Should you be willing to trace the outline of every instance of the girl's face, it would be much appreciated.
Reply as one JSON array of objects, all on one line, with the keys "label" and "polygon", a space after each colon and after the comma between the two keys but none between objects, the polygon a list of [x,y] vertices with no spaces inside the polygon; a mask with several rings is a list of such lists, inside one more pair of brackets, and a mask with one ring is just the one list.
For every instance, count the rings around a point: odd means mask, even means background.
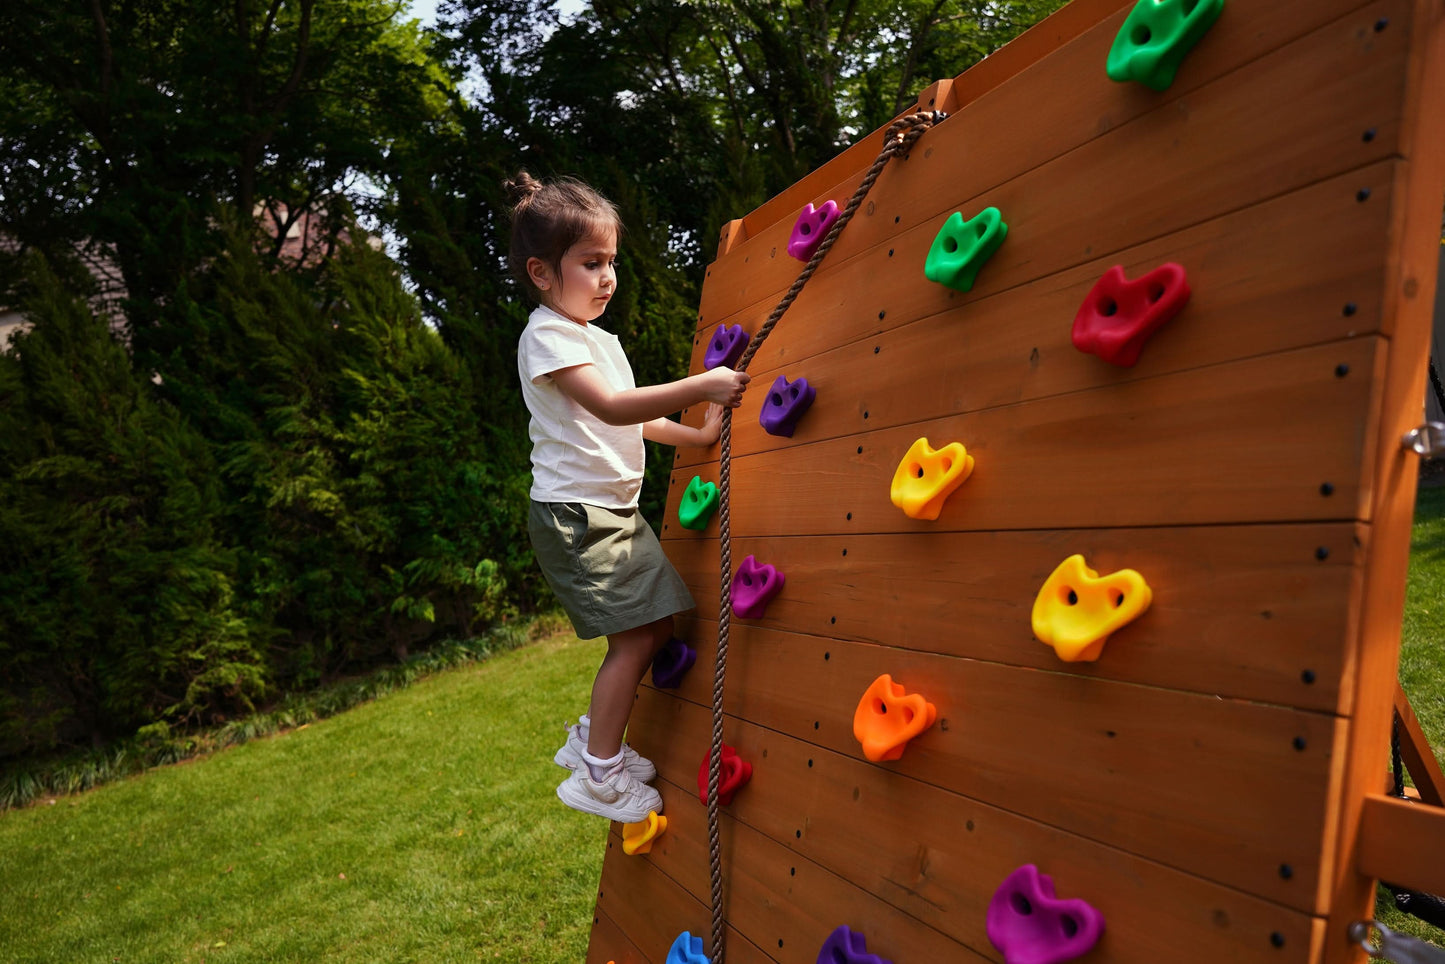
[{"label": "girl's face", "polygon": [[601,316],[616,291],[616,237],[603,235],[586,238],[569,248],[562,257],[559,272],[537,259],[531,259],[528,266],[543,301],[549,308],[576,322],[584,324]]}]

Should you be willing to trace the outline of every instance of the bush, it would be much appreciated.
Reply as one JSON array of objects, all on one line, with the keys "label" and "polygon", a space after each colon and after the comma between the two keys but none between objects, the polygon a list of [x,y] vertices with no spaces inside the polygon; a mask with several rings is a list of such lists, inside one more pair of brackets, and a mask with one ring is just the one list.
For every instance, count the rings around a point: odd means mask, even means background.
[{"label": "bush", "polygon": [[151,724],[214,724],[252,710],[260,700],[395,659],[442,639],[469,638],[533,604],[518,573],[531,566],[524,529],[525,448],[519,466],[515,386],[486,383],[422,319],[390,260],[357,237],[316,274],[280,273],[266,268],[247,237],[237,237],[227,253],[144,316],[161,319],[135,358],[79,298],[67,295],[38,259],[31,267],[34,291],[23,308],[33,326],[0,361],[0,537],[9,550],[0,568],[0,755],[109,741]]},{"label": "bush", "polygon": [[83,740],[98,742],[155,717],[248,710],[265,685],[264,657],[235,604],[235,556],[216,528],[223,509],[207,442],[172,408],[154,398],[145,382],[134,378],[127,351],[112,335],[109,324],[66,293],[38,258],[29,271],[35,286],[26,310],[33,325],[0,360],[0,542],[6,549],[0,575],[0,746],[10,753]]}]

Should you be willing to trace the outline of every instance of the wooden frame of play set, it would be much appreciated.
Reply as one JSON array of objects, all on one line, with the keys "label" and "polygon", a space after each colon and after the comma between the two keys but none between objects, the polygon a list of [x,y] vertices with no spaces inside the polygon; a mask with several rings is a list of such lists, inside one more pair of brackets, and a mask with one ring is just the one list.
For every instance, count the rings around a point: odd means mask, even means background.
[{"label": "wooden frame of play set", "polygon": [[[990,940],[988,907],[1005,879],[1027,864],[1052,877],[1059,899],[1087,901],[1105,926],[1082,960],[1123,964],[1335,964],[1365,960],[1348,925],[1372,917],[1376,879],[1445,895],[1445,822],[1439,773],[1395,681],[1418,458],[1400,439],[1421,422],[1445,180],[1445,0],[1230,0],[1163,89],[1108,78],[1104,65],[1135,0],[1077,0],[961,76],[929,86],[913,109],[949,114],[890,164],[750,366],[754,385],[733,415],[730,507],[733,568],[747,555],[786,574],[785,585],[758,619],[732,618],[724,738],[753,771],[721,816],[726,958],[732,964],[811,964],[840,924],[866,935],[866,951],[895,964],[1014,961]],[[698,662],[674,689],[643,684],[628,741],[657,764],[667,823],[647,853],[624,854],[622,827],[611,828],[587,962],[663,964],[681,931],[709,938],[709,834],[696,776],[708,752],[720,582],[718,523],[685,529],[677,513],[690,481],[719,479],[717,446],[677,452],[662,542],[699,604],[678,626]],[[872,134],[755,211],[725,226],[702,292],[692,372],[721,324],[754,333],[802,268],[785,250],[803,205],[848,199],[883,142]],[[1134,569],[1151,588],[1152,604],[1109,636],[1096,660],[1067,662],[1037,638],[1030,618],[1045,580],[1073,553],[1101,574]],[[1125,367],[1075,348],[1071,328],[1111,266],[1133,279],[1166,263],[1182,265],[1192,296]],[[975,465],[932,520],[908,517],[889,498],[899,463],[917,439],[964,445]],[[936,719],[891,760],[868,760],[853,729],[863,692],[882,674],[934,706]],[[968,292],[926,279],[923,266],[946,218],[998,208],[1009,231]],[[790,438],[764,432],[759,412],[778,376],[807,379],[817,396]],[[1388,795],[1392,724],[1398,710],[1419,801]]]}]

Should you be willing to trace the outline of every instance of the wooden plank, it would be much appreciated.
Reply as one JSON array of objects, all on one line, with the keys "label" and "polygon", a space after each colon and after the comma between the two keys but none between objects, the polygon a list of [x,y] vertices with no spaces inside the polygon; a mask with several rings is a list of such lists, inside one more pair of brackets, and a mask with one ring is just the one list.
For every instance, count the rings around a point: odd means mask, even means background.
[{"label": "wooden plank", "polygon": [[[918,228],[854,258],[852,271],[816,276],[800,303],[778,324],[748,368],[755,381],[733,417],[733,450],[747,452],[786,448],[891,424],[889,418],[915,420],[1008,404],[1378,332],[1386,253],[1382,247],[1361,247],[1359,238],[1385,235],[1397,161],[1385,161],[1007,291],[923,318],[938,301],[917,272],[892,270],[894,254],[920,262],[932,238]],[[1121,263],[1133,278],[1167,261],[1177,261],[1187,270],[1194,296],[1182,314],[1154,336],[1136,367],[1119,368],[1072,348],[1072,319],[1096,281],[1112,264]],[[819,396],[791,439],[767,435],[757,421],[769,388],[780,373],[792,380],[804,374]],[[859,275],[870,278],[869,297],[889,306],[885,318],[848,308],[857,301]],[[677,449],[674,465],[685,466],[717,459],[717,447]],[[879,409],[884,397],[908,397],[907,408]],[[736,319],[754,331],[764,319],[748,310]],[[701,371],[705,342],[698,338],[691,370]],[[686,424],[700,424],[703,406],[683,414]],[[1355,199],[1363,187],[1377,203],[1362,205]]]},{"label": "wooden plank", "polygon": [[[838,926],[844,923],[867,934],[869,951],[897,961],[940,961],[981,964],[990,957],[965,946],[750,827],[723,813],[719,822],[723,856],[726,916],[729,926],[780,964],[815,964],[823,941]],[[665,847],[654,847],[647,861],[701,902],[709,899],[710,887],[706,810],[696,797],[694,765],[692,786],[682,787],[661,778],[654,784],[662,795],[669,822]],[[617,860],[618,882],[630,867]],[[733,938],[729,938],[727,959],[732,960]]]},{"label": "wooden plank", "polygon": [[[1363,458],[1373,436],[1369,402],[1372,376],[1382,358],[1380,338],[1370,337],[912,424],[758,454],[733,452],[731,514],[734,536],[1134,526],[1369,518],[1370,493],[1360,485]],[[888,500],[889,485],[899,461],[919,436],[937,446],[959,440],[978,461],[970,479],[950,497],[937,521],[910,520]],[[873,411],[895,412],[911,404],[906,396],[877,397],[858,423],[868,425]],[[682,487],[672,486],[665,518],[675,520]]]},{"label": "wooden plank", "polygon": [[[940,81],[921,92],[914,104],[900,112],[900,116],[920,110],[956,111],[963,101],[977,98],[1045,57],[1118,10],[1131,0],[1075,0],[963,72],[957,80]],[[858,169],[867,167],[873,161],[889,124],[885,124],[830,161],[748,214],[742,221],[754,231],[785,219],[790,224],[805,202],[816,200],[819,194]]]},{"label": "wooden plank", "polygon": [[[937,708],[939,720],[887,769],[1301,910],[1315,912],[1319,854],[1329,796],[1337,789],[1331,754],[1343,738],[1346,722],[1322,714],[838,640],[777,632],[735,620],[731,629],[726,705],[738,717],[846,755],[862,758],[851,724],[859,698],[878,674],[886,672],[911,691],[920,690]],[[717,629],[711,623],[680,619],[679,628],[706,650]],[[658,752],[663,736],[639,730],[628,737],[641,753]]]},{"label": "wooden plank", "polygon": [[1393,702],[1395,719],[1395,725],[1399,727],[1399,747],[1403,765],[1416,785],[1418,799],[1437,807],[1445,807],[1445,776],[1430,744],[1402,687],[1397,680]]},{"label": "wooden plank", "polygon": [[[1159,961],[1244,964],[1308,960],[1312,917],[900,775],[890,770],[730,717],[725,722],[725,739],[754,765],[754,776],[726,811],[737,820],[967,946],[988,951],[984,912],[997,884],[1020,865],[1032,862],[1054,877],[1061,896],[1083,897],[1102,912],[1108,923],[1099,958],[1117,964],[1155,964]],[[664,780],[682,783],[692,778],[712,736],[709,709],[650,690],[640,697],[632,719],[649,733],[667,733],[653,758]],[[685,817],[703,808],[694,800],[680,802]]]},{"label": "wooden plank", "polygon": [[[684,930],[703,938],[706,950],[710,952],[711,913],[705,890],[700,899],[662,871],[650,855],[627,856],[622,852],[620,832],[615,824],[608,843],[595,917],[607,917],[649,964],[663,964],[676,937]],[[771,960],[729,925],[726,940],[727,960],[732,964],[770,964]],[[602,964],[613,959],[614,947],[603,944],[595,934],[586,964]],[[660,853],[659,845],[654,845],[654,853]],[[620,950],[625,954],[628,948],[624,944]]]},{"label": "wooden plank", "polygon": [[1363,799],[1378,792],[1378,779],[1386,767],[1394,690],[1398,677],[1398,654],[1418,468],[1417,457],[1400,449],[1398,438],[1422,419],[1431,317],[1438,264],[1439,214],[1445,194],[1445,1],[1416,0],[1409,23],[1399,25],[1411,36],[1405,123],[1401,138],[1408,166],[1394,195],[1384,311],[1393,334],[1386,364],[1381,402],[1371,413],[1379,426],[1378,443],[1371,453],[1374,536],[1371,543],[1362,598],[1362,620],[1348,672],[1355,682],[1350,740],[1343,751],[1344,788],[1335,824],[1337,831],[1326,850],[1323,886],[1328,886],[1329,931],[1324,962],[1336,964],[1360,959],[1347,940],[1348,924],[1373,913],[1374,881],[1358,871]]},{"label": "wooden plank", "polygon": [[1356,870],[1365,877],[1386,881],[1395,886],[1433,894],[1445,894],[1445,860],[1440,859],[1445,850],[1445,809],[1423,804],[1410,803],[1390,796],[1375,794],[1364,797],[1361,812],[1361,827]]},{"label": "wooden plank", "polygon": [[[1337,713],[1346,644],[1354,637],[1356,614],[1353,606],[1368,527],[1341,523],[1320,525],[995,532],[734,539],[734,565],[750,554],[781,569],[788,577],[783,593],[770,604],[763,625],[770,629],[894,646],[907,649]],[[1097,663],[1065,663],[1031,635],[1030,609],[1049,572],[1075,551],[1101,573],[1134,567],[1152,585],[1153,601],[1145,615],[1113,635]],[[719,584],[718,540],[677,538],[664,545],[691,590],[702,620],[717,620]],[[710,674],[696,673],[684,682],[684,695],[710,704]],[[1326,560],[1315,558],[1320,546],[1329,551]]]},{"label": "wooden plank", "polygon": [[[599,910],[595,910],[586,960],[586,964],[654,964],[653,959],[642,952],[610,917]],[[658,957],[657,964],[666,958]]]},{"label": "wooden plank", "polygon": [[[1273,50],[1236,33],[1233,43],[1213,30],[1202,46],[1233,51],[1215,79],[1185,93],[1184,87],[1163,96],[1105,80],[1101,67],[1116,31],[1102,24],[1022,76],[981,98],[924,136],[906,162],[889,164],[818,272],[848,271],[848,259],[920,224],[931,238],[951,210],[997,205],[1010,225],[1010,236],[968,296],[935,285],[940,305],[968,300],[1137,244],[1393,155],[1398,149],[1409,0],[1383,0],[1341,16],[1352,4],[1302,3],[1232,7],[1216,26],[1259,37],[1256,25],[1280,25],[1271,42],[1298,37]],[[791,222],[785,219],[738,244],[707,270],[699,325],[707,328],[757,301],[775,301],[798,274],[798,265],[784,253]],[[1028,136],[999,136],[1000,131],[1018,131],[1020,117],[1029,117]],[[1382,17],[1399,28],[1376,33],[1372,28]],[[846,199],[867,164],[838,193]],[[1062,95],[1039,98],[1040,88]]]}]

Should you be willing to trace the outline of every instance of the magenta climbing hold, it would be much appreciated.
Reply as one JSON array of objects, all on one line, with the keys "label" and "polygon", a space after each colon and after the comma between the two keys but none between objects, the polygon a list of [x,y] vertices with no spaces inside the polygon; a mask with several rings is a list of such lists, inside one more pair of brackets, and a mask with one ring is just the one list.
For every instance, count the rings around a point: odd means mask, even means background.
[{"label": "magenta climbing hold", "polygon": [[986,929],[988,938],[1004,956],[1005,964],[1060,964],[1085,954],[1096,944],[1104,929],[1104,916],[1085,901],[1076,898],[1063,900],[1056,898],[1052,879],[1031,863],[1018,868],[1007,877],[993,895],[986,912]]},{"label": "magenta climbing hold", "polygon": [[720,324],[712,335],[704,355],[704,367],[709,370],[720,366],[733,368],[747,347],[750,337],[739,324],[728,326]]},{"label": "magenta climbing hold", "polygon": [[1077,349],[1119,366],[1128,367],[1136,363],[1144,345],[1154,332],[1177,315],[1187,303],[1191,293],[1183,266],[1170,262],[1160,266],[1132,281],[1127,280],[1122,265],[1113,265],[1094,285],[1076,314],[1071,333],[1072,342]]},{"label": "magenta climbing hold", "polygon": [[694,665],[696,657],[695,649],[674,636],[655,654],[652,664],[652,677],[654,685],[660,688],[677,688],[688,670]]},{"label": "magenta climbing hold", "polygon": [[801,211],[793,228],[787,246],[787,252],[791,257],[804,262],[809,261],[828,231],[838,219],[841,213],[836,203],[831,199],[824,202],[820,208],[815,209],[811,202],[807,203]]},{"label": "magenta climbing hold", "polygon": [[703,952],[703,943],[701,938],[693,936],[687,931],[682,931],[675,940],[670,949],[665,960],[665,964],[709,964],[709,959]]},{"label": "magenta climbing hold", "polygon": [[861,932],[851,930],[847,925],[840,925],[829,936],[823,944],[817,959],[817,964],[891,964],[893,963],[875,954],[867,953],[865,937]]},{"label": "magenta climbing hold", "polygon": [[747,555],[741,563],[732,583],[732,612],[740,618],[753,619],[762,618],[769,603],[782,588],[785,580],[784,573],[769,564],[759,564],[753,555]]},{"label": "magenta climbing hold", "polygon": [[765,399],[760,414],[760,423],[766,432],[775,436],[792,437],[798,421],[811,405],[816,395],[816,389],[809,385],[806,378],[801,377],[790,383],[785,376],[779,374]]}]

